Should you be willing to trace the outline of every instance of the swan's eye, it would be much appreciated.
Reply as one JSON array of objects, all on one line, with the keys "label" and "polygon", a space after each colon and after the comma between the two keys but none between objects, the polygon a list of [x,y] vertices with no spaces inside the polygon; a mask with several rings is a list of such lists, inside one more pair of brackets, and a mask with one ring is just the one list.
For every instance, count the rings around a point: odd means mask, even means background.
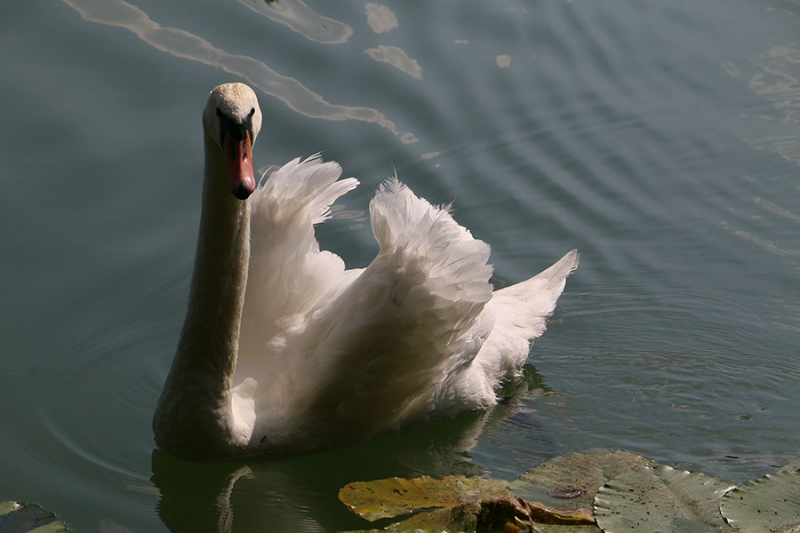
[{"label": "swan's eye", "polygon": [[218,106],[216,109],[216,115],[219,117],[221,117],[223,114],[220,108]]},{"label": "swan's eye", "polygon": [[251,110],[248,116],[248,118],[252,118],[253,117],[255,112],[255,108],[251,108]]}]

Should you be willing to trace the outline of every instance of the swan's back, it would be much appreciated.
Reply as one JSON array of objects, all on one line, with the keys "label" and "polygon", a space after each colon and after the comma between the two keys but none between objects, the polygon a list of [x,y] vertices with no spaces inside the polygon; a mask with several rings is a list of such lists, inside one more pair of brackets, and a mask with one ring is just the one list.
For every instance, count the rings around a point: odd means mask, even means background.
[{"label": "swan's back", "polygon": [[489,247],[455,222],[446,207],[432,206],[394,178],[385,181],[370,204],[371,227],[380,247],[377,257],[363,270],[346,270],[339,256],[320,250],[312,226],[327,219],[331,202],[358,184],[354,179],[338,180],[341,170],[335,163],[322,163],[317,156],[304,161],[294,160],[275,173],[252,197],[252,249],[234,391],[239,416],[253,426],[250,442],[269,442],[274,448],[314,447],[320,438],[330,443],[351,441],[469,409],[488,406],[496,402],[494,390],[500,380],[518,373],[528,354],[528,342],[541,333],[569,274],[578,263],[574,251],[548,270],[526,282],[492,293]]}]

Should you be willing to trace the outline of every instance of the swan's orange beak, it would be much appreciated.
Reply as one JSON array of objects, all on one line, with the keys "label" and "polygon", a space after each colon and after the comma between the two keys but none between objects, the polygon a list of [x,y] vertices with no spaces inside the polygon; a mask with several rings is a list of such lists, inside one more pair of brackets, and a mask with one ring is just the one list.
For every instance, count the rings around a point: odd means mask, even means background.
[{"label": "swan's orange beak", "polygon": [[223,146],[226,163],[227,177],[229,190],[240,200],[245,200],[252,194],[256,186],[252,162],[252,143],[248,132],[245,128],[238,132],[227,128],[224,133]]}]

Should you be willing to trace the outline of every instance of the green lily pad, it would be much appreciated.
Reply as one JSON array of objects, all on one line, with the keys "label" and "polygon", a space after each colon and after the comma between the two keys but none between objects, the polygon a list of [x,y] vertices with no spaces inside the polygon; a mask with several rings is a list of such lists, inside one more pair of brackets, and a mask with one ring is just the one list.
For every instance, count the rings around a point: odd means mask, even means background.
[{"label": "green lily pad", "polygon": [[55,514],[46,510],[35,504],[29,504],[10,501],[0,502],[0,533],[68,533],[69,530],[65,524],[57,518]]},{"label": "green lily pad", "polygon": [[551,506],[566,508],[592,507],[595,495],[602,486],[621,473],[638,466],[654,464],[652,460],[620,450],[594,449],[585,451],[571,453],[555,457],[526,472],[509,485],[509,490],[514,494],[528,500],[538,501]]},{"label": "green lily pad", "polygon": [[[710,475],[675,469],[620,450],[592,450],[556,457],[530,470],[514,481],[459,477],[402,479],[398,478],[352,483],[340,489],[340,500],[367,520],[392,519],[401,520],[370,532],[406,533],[475,531],[479,533],[512,532],[563,533],[667,533],[724,533],[743,532],[800,533],[800,458],[772,474],[739,487]],[[587,507],[594,501],[594,513]]]},{"label": "green lily pad", "polygon": [[724,520],[719,510],[719,503],[726,492],[736,486],[709,475],[678,470],[662,465],[636,467],[615,477],[600,490],[595,498],[594,514],[599,526],[606,533],[628,532],[647,533],[667,532],[680,533],[729,532],[734,531]]},{"label": "green lily pad", "polygon": [[723,515],[729,523],[742,533],[760,532],[791,533],[800,532],[800,458],[787,465],[776,472],[751,481],[727,493],[723,499],[720,507]]},{"label": "green lily pad", "polygon": [[535,530],[542,533],[601,533],[592,516],[591,506],[600,487],[619,474],[637,466],[654,464],[649,459],[622,451],[602,449],[573,453],[554,458],[530,470],[514,481],[453,477],[438,479],[423,477],[412,479],[393,478],[369,482],[356,482],[342,488],[338,497],[355,512],[368,520],[406,516],[405,520],[391,524],[381,531],[392,533],[431,531],[516,531]]}]

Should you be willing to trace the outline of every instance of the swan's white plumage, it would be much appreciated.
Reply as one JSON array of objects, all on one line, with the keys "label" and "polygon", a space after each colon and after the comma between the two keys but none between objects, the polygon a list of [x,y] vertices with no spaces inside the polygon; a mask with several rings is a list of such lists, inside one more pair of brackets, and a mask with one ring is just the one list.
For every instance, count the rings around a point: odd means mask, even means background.
[{"label": "swan's white plumage", "polygon": [[[527,281],[493,292],[489,259],[490,247],[455,222],[447,208],[430,205],[393,177],[382,184],[370,204],[370,222],[380,249],[374,260],[364,269],[347,270],[339,256],[319,249],[313,226],[328,219],[332,202],[359,184],[354,178],[340,179],[340,165],[314,156],[305,160],[295,159],[273,173],[249,198],[249,216],[230,209],[230,217],[250,216],[249,261],[236,268],[247,268],[238,341],[231,376],[208,376],[202,365],[211,354],[200,354],[200,367],[179,360],[195,357],[180,348],[154,419],[157,443],[173,453],[190,457],[213,457],[275,451],[313,449],[339,445],[495,403],[495,388],[501,380],[519,375],[528,354],[530,341],[541,334],[569,275],[577,267],[578,255],[574,250],[545,271]],[[180,426],[179,413],[193,389],[184,382],[216,391],[215,378],[229,384],[230,395],[216,393],[216,404],[204,406],[202,396],[193,409],[211,409],[213,416],[233,422],[215,426],[228,428],[229,435],[206,448],[170,429],[170,422]],[[197,262],[214,261],[198,253]],[[195,374],[182,380],[171,374]],[[184,336],[191,335],[192,328],[185,326]]]},{"label": "swan's white plumage", "polygon": [[254,425],[250,441],[270,442],[276,448],[295,448],[368,437],[390,430],[495,403],[494,389],[502,379],[516,375],[528,354],[528,341],[541,333],[577,257],[574,253],[520,289],[515,286],[493,293],[490,282],[489,247],[455,222],[446,208],[431,205],[393,177],[384,182],[370,204],[371,225],[381,250],[366,269],[346,270],[339,256],[319,249],[312,226],[328,217],[330,203],[357,185],[353,178],[339,180],[341,168],[316,156],[302,161],[296,159],[275,172],[251,198],[251,247],[250,270],[243,315],[239,358],[233,384],[251,386]]}]

